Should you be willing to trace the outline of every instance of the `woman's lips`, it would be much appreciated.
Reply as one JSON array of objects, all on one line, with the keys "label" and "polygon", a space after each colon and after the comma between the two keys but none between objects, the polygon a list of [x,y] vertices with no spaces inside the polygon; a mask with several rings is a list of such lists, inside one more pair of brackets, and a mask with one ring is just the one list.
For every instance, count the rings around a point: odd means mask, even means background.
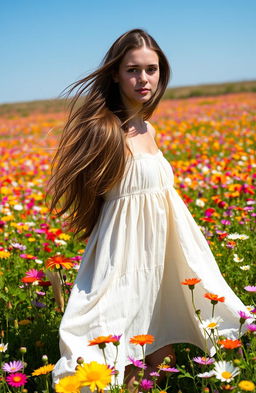
[{"label": "woman's lips", "polygon": [[150,90],[148,89],[139,89],[135,91],[139,92],[141,94],[145,94]]}]

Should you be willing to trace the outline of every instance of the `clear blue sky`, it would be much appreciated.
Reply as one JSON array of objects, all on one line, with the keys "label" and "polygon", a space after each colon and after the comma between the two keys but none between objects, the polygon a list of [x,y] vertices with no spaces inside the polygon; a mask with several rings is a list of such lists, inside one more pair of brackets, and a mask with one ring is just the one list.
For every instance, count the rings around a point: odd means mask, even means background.
[{"label": "clear blue sky", "polygon": [[123,33],[133,28],[143,28],[154,37],[168,58],[173,74],[169,86],[196,85],[194,84],[256,79],[256,52],[255,48],[256,34],[256,0],[225,0],[204,1],[198,0],[96,0],[12,0],[2,2],[0,13],[0,103],[27,101],[38,99],[56,98],[65,87],[96,69],[105,54],[114,41]]}]

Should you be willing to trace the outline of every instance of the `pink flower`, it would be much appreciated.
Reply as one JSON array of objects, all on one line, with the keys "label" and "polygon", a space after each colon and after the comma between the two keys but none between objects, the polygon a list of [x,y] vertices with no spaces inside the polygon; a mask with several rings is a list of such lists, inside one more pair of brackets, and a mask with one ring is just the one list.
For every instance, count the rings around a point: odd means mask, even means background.
[{"label": "pink flower", "polygon": [[153,386],[153,382],[150,380],[146,379],[142,379],[142,380],[140,384],[141,388],[145,390],[148,390],[152,388]]},{"label": "pink flower", "polygon": [[214,358],[202,357],[194,357],[193,360],[195,362],[202,365],[208,365],[214,363],[215,359]]},{"label": "pink flower", "polygon": [[247,329],[251,332],[255,332],[256,330],[256,324],[249,324],[248,326],[247,324]]},{"label": "pink flower", "polygon": [[178,369],[173,367],[169,367],[168,365],[163,365],[163,364],[159,366],[159,370],[161,371],[168,372],[179,372],[179,371]]},{"label": "pink flower", "polygon": [[20,361],[15,361],[8,363],[4,363],[4,365],[2,367],[3,371],[7,372],[8,373],[14,373],[21,370],[23,367],[23,362],[19,360]]},{"label": "pink flower", "polygon": [[256,292],[256,286],[252,286],[250,285],[243,288],[245,289],[245,290],[249,292]]},{"label": "pink flower", "polygon": [[25,374],[21,373],[13,373],[6,377],[7,384],[8,383],[10,386],[15,387],[19,387],[25,385],[27,382],[27,376]]},{"label": "pink flower", "polygon": [[25,276],[28,277],[32,277],[36,279],[37,280],[41,280],[45,275],[43,271],[41,270],[31,269],[25,273]]},{"label": "pink flower", "polygon": [[131,357],[128,356],[128,358],[132,363],[134,366],[142,369],[146,369],[148,367],[140,360],[136,360]]}]

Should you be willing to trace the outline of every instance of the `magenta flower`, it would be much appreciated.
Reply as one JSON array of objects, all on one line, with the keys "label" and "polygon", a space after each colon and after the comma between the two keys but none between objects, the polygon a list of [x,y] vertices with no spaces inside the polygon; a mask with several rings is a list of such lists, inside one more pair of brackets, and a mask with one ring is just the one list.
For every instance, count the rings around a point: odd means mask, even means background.
[{"label": "magenta flower", "polygon": [[243,288],[245,289],[245,290],[249,292],[256,292],[256,286],[252,286],[250,285]]},{"label": "magenta flower", "polygon": [[45,275],[43,271],[42,270],[30,269],[29,271],[25,272],[25,277],[31,277],[36,279],[37,280],[41,280]]},{"label": "magenta flower", "polygon": [[128,358],[132,363],[134,366],[142,369],[146,369],[148,367],[140,360],[136,360],[131,357],[128,356]]},{"label": "magenta flower", "polygon": [[3,371],[7,372],[8,373],[14,373],[21,370],[23,367],[23,362],[19,360],[20,361],[15,361],[8,363],[4,363],[4,365],[2,367]]},{"label": "magenta flower", "polygon": [[256,330],[256,324],[249,324],[248,326],[247,324],[247,329],[251,332],[255,332]]},{"label": "magenta flower", "polygon": [[13,373],[6,377],[7,384],[8,383],[10,386],[15,387],[20,387],[26,384],[27,380],[27,376],[25,374],[21,373]]},{"label": "magenta flower", "polygon": [[141,388],[145,390],[149,390],[149,389],[153,388],[153,382],[150,380],[146,379],[142,379],[142,380],[140,384]]},{"label": "magenta flower", "polygon": [[202,365],[208,365],[214,363],[215,359],[214,358],[202,357],[194,357],[193,360],[195,362]]}]

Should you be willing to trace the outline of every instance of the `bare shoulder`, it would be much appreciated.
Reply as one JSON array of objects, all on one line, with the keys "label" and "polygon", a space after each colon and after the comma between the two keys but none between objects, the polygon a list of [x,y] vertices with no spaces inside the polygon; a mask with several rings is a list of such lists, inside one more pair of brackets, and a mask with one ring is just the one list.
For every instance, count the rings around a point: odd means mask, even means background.
[{"label": "bare shoulder", "polygon": [[148,129],[151,134],[153,137],[154,139],[156,135],[156,131],[155,129],[149,121],[145,121],[148,126]]}]

